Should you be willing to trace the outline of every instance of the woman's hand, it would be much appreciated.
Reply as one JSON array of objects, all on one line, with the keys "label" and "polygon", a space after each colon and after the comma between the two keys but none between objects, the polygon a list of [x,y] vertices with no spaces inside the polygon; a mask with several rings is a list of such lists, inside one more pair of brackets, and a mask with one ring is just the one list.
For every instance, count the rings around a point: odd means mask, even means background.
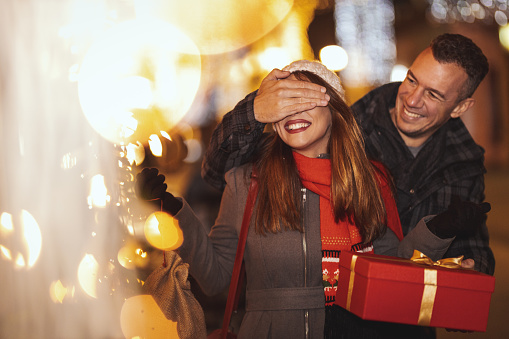
[{"label": "woman's hand", "polygon": [[159,173],[157,168],[144,168],[136,177],[136,184],[135,188],[136,194],[139,199],[150,201],[155,200],[162,199],[167,186],[164,182],[165,180],[165,176]]},{"label": "woman's hand", "polygon": [[167,184],[164,183],[166,177],[155,168],[144,168],[136,177],[135,191],[138,198],[147,201],[152,201],[160,206],[162,200],[162,209],[174,216],[179,212],[183,205],[182,201],[174,197],[171,193],[167,192]]}]

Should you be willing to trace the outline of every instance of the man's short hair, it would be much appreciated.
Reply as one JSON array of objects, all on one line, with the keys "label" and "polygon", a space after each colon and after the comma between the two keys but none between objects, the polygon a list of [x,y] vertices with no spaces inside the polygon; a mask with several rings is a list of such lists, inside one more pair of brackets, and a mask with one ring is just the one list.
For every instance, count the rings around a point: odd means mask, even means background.
[{"label": "man's short hair", "polygon": [[430,43],[430,47],[435,60],[441,63],[454,63],[463,68],[467,74],[468,78],[460,92],[460,99],[462,100],[472,96],[475,91],[488,72],[489,66],[487,59],[480,48],[470,39],[460,34],[451,34],[447,33],[438,36]]}]

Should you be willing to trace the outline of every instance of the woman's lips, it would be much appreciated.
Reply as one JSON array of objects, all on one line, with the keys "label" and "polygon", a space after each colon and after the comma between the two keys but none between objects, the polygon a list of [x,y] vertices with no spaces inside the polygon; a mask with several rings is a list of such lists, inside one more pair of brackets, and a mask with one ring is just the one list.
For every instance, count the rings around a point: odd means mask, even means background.
[{"label": "woman's lips", "polygon": [[302,119],[298,119],[300,120],[291,120],[285,123],[284,127],[287,132],[292,133],[298,133],[303,131],[308,128],[311,124],[310,122]]}]

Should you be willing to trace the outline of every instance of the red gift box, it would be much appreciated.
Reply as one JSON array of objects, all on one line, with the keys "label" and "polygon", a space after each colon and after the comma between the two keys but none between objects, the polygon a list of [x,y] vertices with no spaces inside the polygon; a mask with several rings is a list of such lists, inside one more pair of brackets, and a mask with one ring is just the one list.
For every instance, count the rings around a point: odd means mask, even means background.
[{"label": "red gift box", "polygon": [[342,251],[340,257],[340,271],[336,299],[336,303],[365,320],[370,320],[446,328],[451,329],[485,332],[487,325],[491,295],[494,291],[495,277],[468,269],[440,267],[428,259],[431,264],[420,264],[407,259],[346,251]]}]

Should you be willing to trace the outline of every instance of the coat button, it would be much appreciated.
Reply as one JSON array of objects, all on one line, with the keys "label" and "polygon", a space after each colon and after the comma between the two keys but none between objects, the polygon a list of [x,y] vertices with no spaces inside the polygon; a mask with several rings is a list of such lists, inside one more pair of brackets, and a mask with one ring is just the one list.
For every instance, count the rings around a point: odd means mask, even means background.
[{"label": "coat button", "polygon": [[415,190],[414,189],[410,189],[409,193],[413,195],[414,193],[415,195]]},{"label": "coat button", "polygon": [[252,129],[251,128],[249,124],[245,124],[247,125],[244,125],[244,129],[247,133],[248,132]]}]

